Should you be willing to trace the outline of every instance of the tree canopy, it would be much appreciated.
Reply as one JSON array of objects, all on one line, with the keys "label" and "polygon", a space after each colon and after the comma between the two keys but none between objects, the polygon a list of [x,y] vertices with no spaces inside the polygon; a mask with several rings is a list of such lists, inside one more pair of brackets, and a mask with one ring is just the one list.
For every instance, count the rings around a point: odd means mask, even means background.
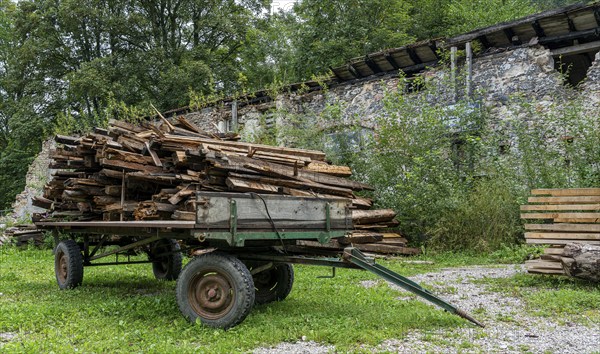
[{"label": "tree canopy", "polygon": [[23,186],[27,166],[38,151],[43,140],[58,129],[83,130],[87,127],[98,125],[128,107],[143,110],[151,103],[164,110],[187,105],[192,97],[245,92],[267,87],[271,84],[302,81],[323,73],[349,59],[386,48],[401,46],[417,40],[450,35],[526,15],[530,13],[575,2],[571,0],[489,0],[300,0],[288,11],[271,11],[271,0],[20,0],[0,0],[0,191],[0,208],[7,207]]}]

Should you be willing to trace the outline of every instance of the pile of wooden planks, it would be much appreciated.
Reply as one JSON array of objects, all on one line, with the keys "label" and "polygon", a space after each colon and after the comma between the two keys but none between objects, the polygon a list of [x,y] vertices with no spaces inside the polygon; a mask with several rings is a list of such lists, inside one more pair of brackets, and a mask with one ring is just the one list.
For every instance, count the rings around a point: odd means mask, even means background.
[{"label": "pile of wooden planks", "polygon": [[16,225],[6,229],[3,233],[4,239],[15,245],[19,247],[24,247],[30,245],[38,246],[42,246],[44,237],[43,230],[39,230],[35,225]]},{"label": "pile of wooden planks", "polygon": [[531,191],[532,196],[528,200],[529,204],[521,206],[521,219],[525,220],[525,238],[527,243],[549,245],[540,259],[532,260],[525,263],[529,273],[556,274],[564,274],[561,258],[564,246],[571,243],[576,243],[596,245],[600,245],[600,188],[575,188],[573,189],[535,189]]},{"label": "pile of wooden planks", "polygon": [[171,219],[180,220],[196,220],[196,191],[233,192],[247,192],[329,198],[344,198],[350,200],[356,232],[344,242],[379,243],[390,246],[389,253],[415,253],[406,247],[406,241],[400,235],[388,233],[386,239],[379,231],[398,225],[392,210],[370,210],[373,200],[355,195],[357,191],[372,190],[371,186],[345,178],[351,175],[350,167],[329,164],[324,153],[319,151],[280,147],[240,142],[236,134],[214,134],[203,131],[181,116],[171,121],[162,117],[159,122],[143,122],[138,125],[112,120],[107,129],[97,128],[91,133],[81,137],[56,136],[55,140],[62,145],[51,152],[51,169],[55,169],[52,180],[45,186],[43,197],[34,198],[33,204],[48,210],[46,214],[34,215],[34,221],[80,221],[95,220],[114,221]]}]

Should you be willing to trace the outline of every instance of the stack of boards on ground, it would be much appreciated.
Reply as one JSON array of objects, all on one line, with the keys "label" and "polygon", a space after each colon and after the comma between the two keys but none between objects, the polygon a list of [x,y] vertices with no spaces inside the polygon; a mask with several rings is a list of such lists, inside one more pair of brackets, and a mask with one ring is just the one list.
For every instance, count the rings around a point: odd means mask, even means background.
[{"label": "stack of boards on ground", "polygon": [[349,244],[360,244],[364,250],[389,254],[416,254],[419,250],[406,247],[406,240],[396,233],[384,231],[398,226],[393,210],[370,210],[373,200],[355,195],[357,191],[372,190],[371,186],[346,178],[351,175],[350,167],[332,165],[326,161],[325,153],[319,151],[280,147],[240,142],[237,134],[216,134],[205,132],[181,116],[170,121],[161,116],[159,122],[143,122],[139,125],[112,120],[107,128],[95,128],[93,132],[81,137],[55,136],[59,147],[52,151],[50,168],[56,170],[44,189],[44,195],[33,199],[33,205],[46,209],[47,213],[34,215],[34,221],[68,221],[191,220],[196,218],[196,191],[255,193],[260,194],[281,194],[301,197],[344,198],[350,200],[354,229],[350,236],[331,243],[328,247],[342,247]]},{"label": "stack of boards on ground", "polygon": [[[528,244],[540,244],[549,245],[540,258],[526,262],[526,267],[529,273],[569,275],[578,272],[572,268],[578,265],[574,261],[577,248],[581,249],[583,245],[590,245],[582,248],[596,248],[600,246],[600,188],[575,188],[573,189],[535,189],[531,191],[532,196],[528,198],[528,205],[521,206],[521,219],[525,220],[525,239]],[[568,244],[573,244],[566,248]]]},{"label": "stack of boards on ground", "polygon": [[3,236],[0,240],[0,245],[6,242],[13,244],[19,247],[24,247],[30,245],[36,246],[38,247],[43,245],[44,237],[43,230],[37,229],[35,225],[17,225],[10,227],[3,231]]}]

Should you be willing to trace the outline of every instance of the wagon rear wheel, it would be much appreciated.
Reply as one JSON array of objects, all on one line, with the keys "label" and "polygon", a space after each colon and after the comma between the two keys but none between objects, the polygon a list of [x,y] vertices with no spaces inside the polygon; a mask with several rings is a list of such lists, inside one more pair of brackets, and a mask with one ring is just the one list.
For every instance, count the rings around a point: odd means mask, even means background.
[{"label": "wagon rear wheel", "polygon": [[[271,302],[284,300],[289,294],[291,292],[294,280],[294,273],[293,266],[288,263],[279,263],[270,268],[253,275],[255,290],[255,304],[266,304]],[[251,271],[266,264],[268,262],[248,262],[247,264]]]},{"label": "wagon rear wheel", "polygon": [[80,248],[74,240],[66,240],[59,242],[55,250],[55,271],[56,279],[60,289],[67,289],[74,288],[82,284],[83,277],[83,260]]},{"label": "wagon rear wheel", "polygon": [[180,252],[180,247],[177,241],[172,239],[163,239],[158,241],[157,241],[152,244],[148,253],[150,260],[152,260],[152,267],[155,278],[161,280],[176,280],[180,273],[182,268],[182,255]]},{"label": "wagon rear wheel", "polygon": [[226,329],[230,328],[242,322],[248,314],[253,306],[255,297],[252,277],[246,266],[238,259],[230,255],[219,253],[210,253],[196,257],[188,263],[181,273],[177,282],[177,300],[180,310],[185,317],[192,322],[199,320],[207,326]]}]

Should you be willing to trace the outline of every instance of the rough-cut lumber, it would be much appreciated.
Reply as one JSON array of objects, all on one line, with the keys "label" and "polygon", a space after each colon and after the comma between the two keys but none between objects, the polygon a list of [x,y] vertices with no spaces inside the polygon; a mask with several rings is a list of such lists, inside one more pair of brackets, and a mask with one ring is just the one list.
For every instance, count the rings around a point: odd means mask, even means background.
[{"label": "rough-cut lumber", "polygon": [[533,189],[531,192],[532,195],[540,195],[563,196],[600,196],[600,188],[574,188],[570,189]]},{"label": "rough-cut lumber", "polygon": [[288,187],[298,189],[309,189],[315,192],[341,196],[349,198],[352,198],[353,194],[351,189],[334,187],[310,181],[311,180],[275,178],[253,175],[230,173],[230,176],[240,179],[250,180],[267,184]]},{"label": "rough-cut lumber", "polygon": [[372,224],[390,221],[396,216],[396,212],[390,209],[384,209],[380,210],[352,210],[352,219],[354,224]]},{"label": "rough-cut lumber", "polygon": [[227,159],[231,165],[235,166],[244,167],[252,170],[261,172],[279,177],[298,177],[307,179],[319,183],[345,188],[350,188],[354,190],[372,190],[372,187],[362,183],[343,178],[316,172],[311,172],[295,169],[293,167],[257,160],[251,158],[239,156],[228,156]]},{"label": "rough-cut lumber", "polygon": [[[376,243],[369,244],[355,244],[354,247],[362,251],[379,253],[386,254],[395,254],[413,255],[421,253],[419,248],[402,247],[387,245]],[[295,243],[299,246],[303,246],[317,248],[343,250],[346,246],[340,243],[336,240],[332,240],[328,243],[322,244],[316,241],[310,241],[300,240]]]},{"label": "rough-cut lumber", "polygon": [[345,166],[339,166],[331,165],[324,163],[314,162],[310,162],[305,168],[305,170],[314,172],[318,172],[343,177],[349,177],[352,173],[349,167]]},{"label": "rough-cut lumber", "polygon": [[358,244],[378,242],[383,240],[383,235],[376,233],[371,233],[353,232],[350,236],[346,236],[339,239],[338,240],[340,244],[350,244],[354,243]]},{"label": "rough-cut lumber", "polygon": [[520,211],[575,211],[579,210],[586,211],[600,211],[600,204],[561,204],[559,205],[524,205],[520,207]]},{"label": "rough-cut lumber", "polygon": [[521,214],[521,219],[587,219],[596,220],[600,223],[600,213],[592,213],[582,212],[580,213],[525,213]]},{"label": "rough-cut lumber", "polygon": [[600,233],[565,233],[549,232],[545,233],[541,232],[526,232],[525,235],[526,239],[554,239],[558,238],[566,240],[600,240]]},{"label": "rough-cut lumber", "polygon": [[127,171],[142,171],[148,173],[158,173],[163,172],[163,169],[155,166],[145,165],[137,163],[129,162],[118,160],[102,159],[100,163],[104,166],[110,167],[114,169],[121,169]]},{"label": "rough-cut lumber", "polygon": [[[531,244],[537,244],[558,245],[565,245],[572,242],[577,241],[572,239],[566,239],[556,238],[554,239],[526,239],[526,243]],[[600,245],[600,241],[598,240],[581,240],[581,242],[584,242],[590,244]]]},{"label": "rough-cut lumber", "polygon": [[249,181],[237,178],[230,177],[226,179],[226,183],[229,188],[234,191],[245,192],[251,192],[267,194],[276,194],[279,192],[279,188],[276,186],[264,183],[253,181]]},{"label": "rough-cut lumber", "polygon": [[218,141],[200,138],[183,137],[170,134],[165,134],[165,138],[161,139],[164,142],[179,143],[197,146],[204,143],[233,147],[237,147],[254,149],[258,151],[262,151],[280,153],[292,155],[309,157],[314,160],[325,161],[325,154],[319,151],[290,148],[277,147],[266,145],[237,142]]},{"label": "rough-cut lumber", "polygon": [[574,203],[581,204],[596,203],[600,203],[600,196],[566,196],[564,197],[529,197],[528,200],[529,203],[548,203],[559,204]]}]

